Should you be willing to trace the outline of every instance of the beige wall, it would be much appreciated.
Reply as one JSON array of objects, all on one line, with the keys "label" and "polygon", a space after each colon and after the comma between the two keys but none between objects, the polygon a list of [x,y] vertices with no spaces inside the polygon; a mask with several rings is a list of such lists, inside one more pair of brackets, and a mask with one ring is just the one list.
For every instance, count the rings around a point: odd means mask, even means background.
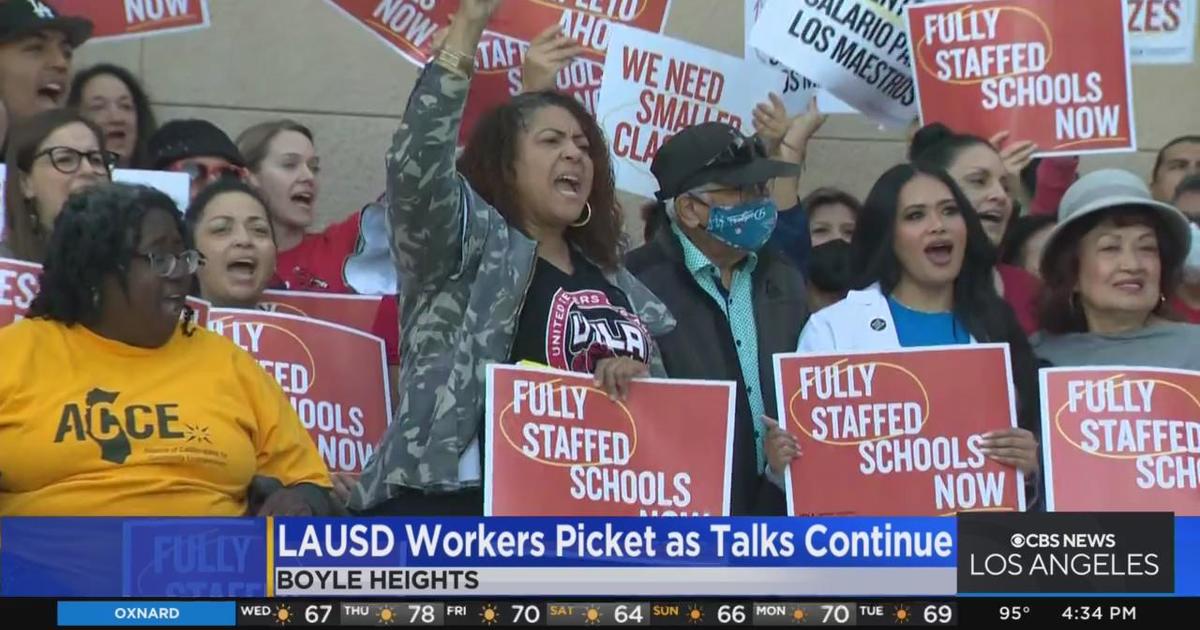
[{"label": "beige wall", "polygon": [[[142,77],[154,100],[160,121],[181,117],[207,117],[233,136],[252,123],[285,114],[313,127],[322,159],[320,219],[323,223],[340,217],[383,192],[383,157],[418,69],[322,0],[211,0],[212,25],[209,29],[124,42],[86,44],[78,53],[78,67],[102,60],[125,65]],[[1149,172],[1156,149],[1169,138],[1187,132],[1200,132],[1200,63],[1187,66],[1134,66],[1139,153],[1085,159],[1083,169],[1120,165],[1144,174]],[[883,132],[862,116],[833,116],[812,144],[803,186],[836,185],[863,196],[882,170],[904,157],[903,134]],[[737,55],[742,52],[742,0],[673,0],[666,33]],[[633,215],[640,200],[626,196],[629,232],[640,234],[640,220]]]}]

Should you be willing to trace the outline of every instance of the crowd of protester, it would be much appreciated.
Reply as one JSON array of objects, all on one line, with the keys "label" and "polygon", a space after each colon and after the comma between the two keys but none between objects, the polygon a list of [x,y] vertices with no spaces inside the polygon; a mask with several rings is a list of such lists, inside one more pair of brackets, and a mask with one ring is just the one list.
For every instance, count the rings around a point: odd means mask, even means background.
[{"label": "crowd of protester", "polygon": [[[793,113],[772,93],[754,111],[752,136],[717,121],[681,129],[658,150],[650,166],[659,190],[643,210],[646,243],[628,252],[611,153],[597,120],[575,98],[553,91],[554,75],[581,50],[553,29],[538,36],[526,59],[523,92],[480,118],[460,153],[457,144],[477,46],[498,0],[464,0],[414,87],[385,159],[387,191],[380,199],[337,200],[358,209],[315,232],[321,161],[312,129],[291,120],[265,120],[232,136],[205,119],[157,121],[147,92],[129,70],[106,63],[72,72],[72,52],[90,36],[90,22],[36,10],[26,1],[0,0],[0,137],[7,173],[2,256],[43,264],[40,289],[25,319],[0,330],[0,515],[481,514],[486,366],[524,361],[594,375],[596,386],[619,400],[641,376],[736,382],[731,509],[734,514],[783,514],[783,471],[801,453],[799,441],[779,428],[772,355],[782,352],[826,353],[985,343],[1008,344],[1018,427],[988,434],[982,446],[989,458],[1023,472],[1032,509],[1042,496],[1038,369],[1050,366],[1124,365],[1200,369],[1200,135],[1182,135],[1162,147],[1148,177],[1109,168],[1080,176],[1077,157],[1033,159],[1039,147],[1004,134],[982,139],[933,122],[911,133],[907,160],[878,176],[863,202],[840,190],[801,180],[810,140],[826,120],[815,106]],[[361,477],[329,474],[282,390],[247,353],[191,321],[188,295],[222,307],[255,308],[268,289],[384,295],[373,330],[386,344],[396,415]],[[182,172],[192,184],[186,209],[152,189],[110,183],[116,167]],[[583,340],[548,334],[563,311],[588,305]],[[155,441],[187,435],[186,452]]]}]

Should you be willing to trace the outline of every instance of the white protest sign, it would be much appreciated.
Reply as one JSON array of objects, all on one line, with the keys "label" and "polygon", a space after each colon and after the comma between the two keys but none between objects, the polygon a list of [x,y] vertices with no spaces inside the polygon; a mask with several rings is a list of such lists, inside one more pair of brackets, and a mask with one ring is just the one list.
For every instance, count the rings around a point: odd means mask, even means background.
[{"label": "white protest sign", "polygon": [[884,124],[901,127],[910,123],[917,115],[915,94],[908,49],[907,32],[900,15],[910,0],[811,0],[807,2],[777,0],[766,4],[751,34],[751,46],[804,75],[861,112]]},{"label": "white protest sign", "polygon": [[178,207],[181,213],[185,211],[190,201],[190,180],[187,174],[179,172],[158,171],[133,169],[116,169],[113,173],[113,181],[131,184],[139,184],[154,188],[164,193],[172,199]]},{"label": "white protest sign", "polygon": [[779,71],[779,78],[772,90],[781,96],[787,108],[789,114],[794,116],[805,111],[814,92],[818,100],[818,108],[822,113],[849,114],[857,113],[856,110],[827,91],[820,89],[816,83],[797,72],[783,65],[778,61],[756,50],[750,45],[751,33],[754,25],[768,0],[744,0],[744,24],[745,60],[750,61],[759,61]]},{"label": "white protest sign", "polygon": [[1135,64],[1191,64],[1194,60],[1194,51],[1197,28],[1197,0],[1125,0],[1129,10],[1127,28],[1131,61]]},{"label": "white protest sign", "polygon": [[[113,180],[119,182],[146,185],[157,189],[168,195],[176,204],[182,213],[186,208],[190,198],[190,180],[185,173],[129,169],[115,169],[113,173]],[[7,179],[5,165],[0,163],[0,235],[4,235],[5,223],[5,187]]]},{"label": "white protest sign", "polygon": [[597,116],[611,145],[618,188],[650,198],[659,187],[649,168],[655,154],[665,141],[684,128],[701,123],[714,121],[727,123],[748,135],[752,133],[752,112],[756,104],[767,99],[767,87],[778,72],[758,64],[748,64],[742,59],[668,37],[614,24],[604,65],[604,79],[599,95]]}]

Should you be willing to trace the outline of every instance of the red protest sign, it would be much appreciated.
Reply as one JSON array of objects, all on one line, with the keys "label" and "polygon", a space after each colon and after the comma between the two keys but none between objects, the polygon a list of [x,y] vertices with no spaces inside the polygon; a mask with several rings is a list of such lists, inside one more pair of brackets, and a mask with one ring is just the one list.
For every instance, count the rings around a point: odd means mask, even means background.
[{"label": "red protest sign", "polygon": [[1044,155],[1094,153],[1136,150],[1132,89],[1126,40],[1124,0],[997,0],[993,2],[962,2],[906,6],[906,15],[922,122],[939,121],[958,131],[989,137],[999,131],[1010,131],[1013,139],[1034,141]]},{"label": "red protest sign", "polygon": [[209,316],[212,306],[210,302],[192,296],[188,296],[185,301],[187,306],[192,309],[194,316],[193,322],[195,326],[205,328],[208,326]]},{"label": "red protest sign", "polygon": [[91,41],[125,39],[209,27],[209,13],[208,0],[48,0],[61,15],[86,17],[94,23],[94,32]]},{"label": "red protest sign", "polygon": [[1053,368],[1040,371],[1047,508],[1053,511],[1171,511],[1179,515],[1200,516],[1200,385],[1200,372],[1160,369],[1108,367],[1102,368]]},{"label": "red protest sign", "polygon": [[[489,32],[485,33],[477,52],[475,64],[476,70],[473,76],[460,127],[459,143],[465,145],[478,120],[488,111],[506,102],[522,90],[522,65],[528,44],[519,40]],[[583,104],[589,113],[594,114],[603,75],[603,65],[583,58],[578,58],[559,72],[556,78],[556,91],[570,95]]]},{"label": "red protest sign", "polygon": [[591,375],[496,364],[489,366],[486,403],[485,516],[609,516],[728,515],[735,397],[732,383],[652,379],[633,382],[626,402],[614,402],[594,386]]},{"label": "red protest sign", "polygon": [[425,65],[431,58],[430,51],[435,33],[441,28],[446,27],[457,8],[457,3],[440,0],[326,0],[333,6],[365,27],[411,62],[419,66]]},{"label": "red protest sign", "polygon": [[488,28],[494,32],[523,41],[529,42],[552,24],[559,23],[564,34],[582,44],[587,50],[586,55],[597,62],[603,62],[612,24],[622,24],[656,33],[661,32],[670,6],[670,0],[511,0],[500,4]]},{"label": "red protest sign", "polygon": [[[579,42],[588,49],[587,55],[597,62],[603,61],[609,27],[614,23],[620,23],[655,32],[662,31],[671,0],[509,0],[501,3],[487,26],[492,33],[526,43],[553,24],[559,24],[565,34]],[[457,3],[435,0],[326,0],[333,6],[371,31],[416,65],[425,65],[431,58],[431,46],[435,32],[448,25],[457,8]]]},{"label": "red protest sign", "polygon": [[[499,5],[476,51],[475,69],[460,129],[459,143],[464,145],[480,116],[520,92],[522,83],[521,67],[530,41],[552,25],[559,24],[563,33],[581,43],[588,51],[557,74],[555,87],[559,91],[572,95],[594,114],[603,72],[602,64],[613,24],[625,24],[656,33],[662,31],[671,0],[508,0]],[[374,33],[408,60],[422,66],[430,61],[433,37],[438,29],[448,25],[456,7],[455,3],[433,0],[327,0],[330,4]]]},{"label": "red protest sign", "polygon": [[317,319],[343,325],[372,335],[376,321],[382,297],[375,295],[339,294],[273,290],[268,290],[263,293],[258,305],[259,309],[267,311]]},{"label": "red protest sign", "polygon": [[331,471],[359,473],[372,455],[390,421],[390,404],[383,342],[378,338],[344,326],[318,320],[256,310],[214,308],[210,311],[208,328],[228,338],[252,354],[279,383],[312,437],[322,457]]},{"label": "red protest sign", "polygon": [[0,327],[13,323],[23,317],[38,292],[42,265],[13,259],[0,258]]},{"label": "red protest sign", "polygon": [[1007,344],[981,344],[961,347],[916,348],[876,353],[846,353],[821,355],[779,354],[775,355],[777,402],[787,430],[798,438],[802,454],[793,461],[786,480],[790,515],[939,515],[986,510],[1024,510],[1023,478],[1017,470],[986,458],[979,447],[984,433],[1016,426]]}]

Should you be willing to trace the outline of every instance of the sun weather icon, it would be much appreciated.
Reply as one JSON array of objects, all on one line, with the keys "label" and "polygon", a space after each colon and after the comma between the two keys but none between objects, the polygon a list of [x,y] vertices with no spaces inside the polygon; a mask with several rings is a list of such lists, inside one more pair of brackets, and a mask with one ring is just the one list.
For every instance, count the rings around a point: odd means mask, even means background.
[{"label": "sun weather icon", "polygon": [[910,622],[911,617],[910,610],[908,606],[904,604],[901,604],[895,607],[894,615],[896,622],[901,624]]},{"label": "sun weather icon", "polygon": [[499,622],[499,613],[493,604],[485,604],[480,614],[483,624],[491,626]]},{"label": "sun weather icon", "polygon": [[382,606],[378,612],[377,617],[379,625],[390,625],[396,622],[396,615],[390,606]]},{"label": "sun weather icon", "polygon": [[600,624],[601,613],[597,607],[589,607],[585,612],[585,616],[584,623],[590,625]]},{"label": "sun weather icon", "polygon": [[791,623],[804,623],[807,621],[807,617],[805,609],[801,607],[797,607],[792,611],[791,618]]},{"label": "sun weather icon", "polygon": [[292,616],[292,612],[290,606],[287,604],[280,604],[277,608],[275,614],[275,622],[281,625],[285,625],[291,622]]},{"label": "sun weather icon", "polygon": [[690,604],[686,616],[688,623],[695,624],[703,623],[703,610],[698,604]]}]

